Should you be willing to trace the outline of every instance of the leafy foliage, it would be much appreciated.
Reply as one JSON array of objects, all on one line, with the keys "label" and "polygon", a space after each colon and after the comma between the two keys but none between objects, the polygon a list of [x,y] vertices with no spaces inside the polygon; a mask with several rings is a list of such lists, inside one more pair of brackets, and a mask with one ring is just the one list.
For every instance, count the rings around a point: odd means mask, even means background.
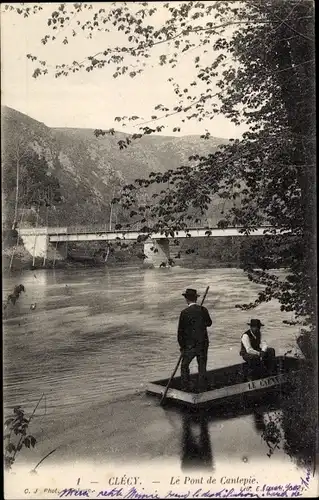
[{"label": "leafy foliage", "polygon": [[15,305],[19,297],[22,292],[25,292],[25,288],[24,285],[20,284],[15,286],[13,292],[7,296],[7,300],[4,302],[3,307],[5,309],[7,308],[8,304],[12,304]]},{"label": "leafy foliage", "polygon": [[307,466],[314,467],[316,461],[317,405],[313,403],[317,400],[314,378],[315,374],[313,370],[306,369],[299,372],[295,379],[294,391],[285,392],[280,394],[280,403],[278,411],[268,411],[265,418],[261,418],[257,411],[255,415],[255,422],[257,430],[261,432],[261,436],[268,448],[267,456],[270,458],[275,455],[281,449],[294,460],[298,466]]},{"label": "leafy foliage", "polygon": [[17,453],[21,451],[23,447],[29,448],[29,449],[34,447],[36,443],[36,438],[28,432],[29,425],[32,417],[27,418],[24,411],[20,406],[16,406],[13,410],[13,414],[5,418],[4,424],[5,428],[4,437],[4,465],[7,470],[11,469],[16,459]]},{"label": "leafy foliage", "polygon": [[[176,95],[176,104],[172,109],[164,104],[157,104],[146,121],[144,116],[116,117],[117,122],[138,121],[140,133],[119,144],[120,148],[128,148],[131,141],[163,129],[149,124],[176,115],[178,123],[173,129],[180,130],[185,121],[211,119],[218,113],[222,113],[236,124],[246,122],[250,127],[241,140],[232,141],[209,156],[193,155],[190,164],[164,173],[153,173],[146,179],[139,179],[127,187],[121,200],[123,208],[134,207],[133,221],[147,222],[148,232],[155,231],[171,234],[188,226],[194,215],[199,220],[208,211],[213,195],[233,202],[219,222],[219,227],[238,226],[247,234],[263,223],[276,230],[269,257],[266,248],[259,257],[255,250],[253,264],[247,255],[245,268],[250,279],[265,286],[265,290],[254,303],[241,306],[249,308],[276,297],[285,311],[294,311],[297,321],[313,330],[315,323],[316,297],[314,230],[315,197],[314,64],[314,7],[311,1],[289,0],[284,1],[254,1],[185,2],[160,4],[161,10],[154,3],[110,4],[105,8],[92,4],[60,4],[48,19],[48,33],[42,41],[45,45],[70,23],[69,30],[73,38],[83,31],[90,38],[95,33],[117,31],[123,41],[122,45],[106,47],[99,53],[68,64],[58,65],[52,69],[56,77],[65,76],[83,70],[90,72],[110,64],[115,66],[114,79],[127,73],[134,79],[156,60],[156,64],[170,67],[172,74],[168,79]],[[188,81],[177,82],[173,71],[182,56],[197,50],[193,63],[196,76]],[[163,190],[153,193],[152,204],[140,204],[137,199],[139,188],[149,189],[161,183]],[[48,71],[47,63],[29,55],[37,65],[33,77],[38,77]],[[270,271],[272,267],[286,267],[289,272],[285,280],[280,280]],[[85,23],[76,17],[79,13],[86,14]],[[62,43],[69,43],[67,34]],[[162,53],[158,52],[161,46],[165,47]],[[160,13],[162,22],[157,22]]]},{"label": "leafy foliage", "polygon": [[[29,426],[42,400],[46,394],[42,394],[35,407],[30,417],[26,417],[25,412],[20,405],[13,408],[12,414],[5,418],[4,425],[4,465],[6,470],[10,471],[16,459],[17,454],[25,447],[29,449],[34,448],[37,442],[36,438],[33,435],[29,434]],[[36,470],[40,465],[46,459],[58,449],[56,447],[43,457],[30,472],[36,474]]]}]

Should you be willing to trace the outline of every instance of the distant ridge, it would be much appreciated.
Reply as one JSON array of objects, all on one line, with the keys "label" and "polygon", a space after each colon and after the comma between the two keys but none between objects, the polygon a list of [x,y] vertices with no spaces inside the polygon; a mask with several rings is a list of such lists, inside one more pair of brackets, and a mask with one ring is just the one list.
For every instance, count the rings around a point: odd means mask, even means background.
[{"label": "distant ridge", "polygon": [[[176,135],[170,135],[156,134],[156,133],[149,136],[144,136],[144,138],[152,137],[153,138],[174,139],[178,139],[195,138],[200,139],[200,134],[190,134],[182,135],[184,134]],[[103,129],[96,127],[97,128],[92,128],[80,127],[82,128],[74,127],[48,127],[53,130],[62,131],[81,131],[79,130],[88,131],[94,133],[94,131],[98,129],[101,130],[106,130],[108,129]],[[217,141],[221,144],[228,143],[228,139],[212,136],[207,140],[212,140]],[[122,134],[126,136],[132,136],[133,134],[131,133],[120,131],[115,130],[115,134]]]}]

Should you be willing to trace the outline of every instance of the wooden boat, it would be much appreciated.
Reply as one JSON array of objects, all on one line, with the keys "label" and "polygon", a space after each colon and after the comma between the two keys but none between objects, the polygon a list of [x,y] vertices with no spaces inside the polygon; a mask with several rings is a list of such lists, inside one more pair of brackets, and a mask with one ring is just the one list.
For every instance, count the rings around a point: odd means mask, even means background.
[{"label": "wooden boat", "polygon": [[[209,371],[207,373],[207,387],[204,393],[197,390],[197,381],[198,375],[195,373],[190,376],[190,392],[181,391],[181,377],[175,377],[171,383],[166,396],[167,399],[194,407],[200,407],[204,405],[209,405],[222,402],[229,398],[257,395],[276,389],[282,390],[285,387],[293,385],[294,378],[298,371],[305,366],[306,361],[298,358],[279,356],[276,359],[276,368],[273,373],[265,373],[260,370],[248,377],[246,363],[242,363]],[[161,397],[163,395],[169,379],[164,379],[149,383],[146,388],[146,393]]]}]

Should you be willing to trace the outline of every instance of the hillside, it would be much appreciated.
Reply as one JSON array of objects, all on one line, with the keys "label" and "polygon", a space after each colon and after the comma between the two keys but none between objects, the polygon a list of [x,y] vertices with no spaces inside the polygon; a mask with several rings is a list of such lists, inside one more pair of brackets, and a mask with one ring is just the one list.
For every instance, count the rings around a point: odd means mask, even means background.
[{"label": "hillside", "polygon": [[[15,142],[19,141],[24,149],[32,147],[39,155],[44,155],[52,172],[60,181],[63,203],[55,210],[50,209],[49,218],[49,225],[69,225],[91,223],[106,223],[108,219],[110,201],[119,185],[146,176],[153,171],[163,171],[176,168],[188,162],[188,157],[195,153],[204,155],[215,151],[219,145],[228,142],[224,139],[212,138],[206,140],[196,136],[171,137],[150,135],[135,141],[126,149],[120,150],[117,142],[129,134],[117,133],[96,138],[92,129],[59,128],[51,128],[9,107],[2,106],[2,149],[15,148]],[[5,197],[10,204],[10,193],[6,193],[6,185],[3,189]]]}]

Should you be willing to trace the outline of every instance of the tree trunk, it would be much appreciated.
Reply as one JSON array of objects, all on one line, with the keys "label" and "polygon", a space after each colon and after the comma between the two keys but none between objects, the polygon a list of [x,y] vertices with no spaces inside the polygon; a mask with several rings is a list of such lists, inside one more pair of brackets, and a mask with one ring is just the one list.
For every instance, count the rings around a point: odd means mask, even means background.
[{"label": "tree trunk", "polygon": [[18,214],[18,209],[19,191],[20,171],[20,164],[18,155],[18,151],[17,153],[16,166],[16,189],[15,202],[14,219],[12,229],[16,229]]},{"label": "tree trunk", "polygon": [[[35,252],[37,236],[35,232],[34,244],[33,251],[33,258],[32,265],[34,268],[35,264]],[[38,226],[39,210],[39,207],[36,213],[36,229]]]},{"label": "tree trunk", "polygon": [[[296,36],[287,42],[280,41],[280,39],[288,38],[291,34],[290,30],[284,25],[277,31],[278,42],[272,55],[274,62],[279,66],[276,68],[278,81],[281,89],[281,94],[285,107],[288,124],[293,137],[294,147],[292,154],[293,163],[297,166],[297,179],[301,194],[301,201],[300,220],[296,220],[296,228],[302,232],[303,259],[305,270],[305,278],[312,290],[312,299],[314,310],[316,302],[316,248],[315,244],[316,230],[316,182],[315,149],[315,95],[314,44],[311,40],[313,19],[306,16],[308,3],[301,3],[295,11],[294,15],[301,20],[297,26],[299,32],[305,34],[307,38]],[[306,12],[302,11],[306,8]]]},{"label": "tree trunk", "polygon": [[[46,225],[48,228],[48,217],[49,207],[47,204],[46,209]],[[46,261],[46,253],[43,258],[43,262],[42,266],[45,267]]]},{"label": "tree trunk", "polygon": [[[280,85],[282,97],[287,115],[287,120],[291,131],[294,135],[296,148],[294,154],[294,162],[298,166],[298,180],[302,195],[301,200],[303,212],[303,225],[306,233],[313,233],[314,228],[315,192],[315,166],[311,167],[310,164],[315,163],[315,92],[314,88],[315,82],[314,64],[310,62],[314,57],[314,43],[298,36],[285,42],[279,39],[288,39],[292,32],[284,24],[277,33],[278,43],[273,47],[274,51],[270,55],[279,68],[274,67]],[[313,19],[307,19],[307,10],[310,6],[306,3],[301,3],[295,11],[295,16],[301,19],[297,25],[299,31],[306,34],[311,33]]]},{"label": "tree trunk", "polygon": [[110,206],[110,210],[109,223],[109,231],[113,230],[112,229],[112,219],[113,209],[113,205],[111,202]]},{"label": "tree trunk", "polygon": [[108,246],[106,255],[104,260],[105,262],[106,263],[108,259],[110,252],[110,247]]},{"label": "tree trunk", "polygon": [[55,268],[56,257],[57,249],[58,242],[56,242],[54,249],[54,255],[53,264],[53,268]]},{"label": "tree trunk", "polygon": [[[16,244],[13,248],[11,257],[9,266],[9,270],[11,271],[13,263],[13,261],[16,249],[17,249],[19,241],[19,235],[18,233],[17,238]],[[20,225],[23,221],[24,215],[24,210],[23,208],[20,222]]]}]

